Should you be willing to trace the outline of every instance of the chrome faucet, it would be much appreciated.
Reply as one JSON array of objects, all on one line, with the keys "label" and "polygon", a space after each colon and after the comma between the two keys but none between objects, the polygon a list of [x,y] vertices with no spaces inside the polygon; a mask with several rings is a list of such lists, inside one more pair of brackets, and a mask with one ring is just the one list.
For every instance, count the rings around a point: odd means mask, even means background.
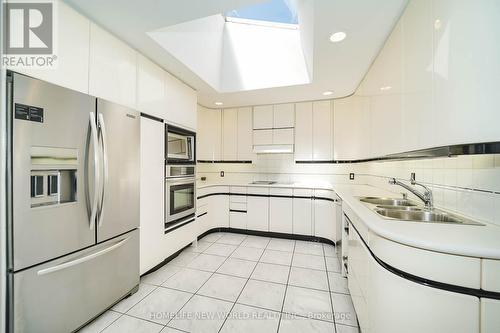
[{"label": "chrome faucet", "polygon": [[399,181],[394,178],[389,179],[389,184],[394,185],[398,185],[406,189],[411,192],[421,200],[425,203],[425,207],[428,209],[433,209],[434,205],[433,200],[433,196],[432,192],[430,188],[422,184],[417,182],[413,179],[410,181],[411,185],[415,186],[416,185],[423,187],[424,191],[423,193],[408,185]]}]

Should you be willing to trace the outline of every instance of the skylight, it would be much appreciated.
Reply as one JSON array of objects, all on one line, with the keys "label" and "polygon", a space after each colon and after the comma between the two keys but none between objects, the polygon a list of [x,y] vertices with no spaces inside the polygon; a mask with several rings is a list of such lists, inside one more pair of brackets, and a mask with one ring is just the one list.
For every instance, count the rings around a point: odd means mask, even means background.
[{"label": "skylight", "polygon": [[293,0],[269,0],[266,1],[232,10],[226,13],[226,17],[231,18],[249,19],[250,20],[291,24],[298,24],[298,19],[297,12],[293,4]]}]

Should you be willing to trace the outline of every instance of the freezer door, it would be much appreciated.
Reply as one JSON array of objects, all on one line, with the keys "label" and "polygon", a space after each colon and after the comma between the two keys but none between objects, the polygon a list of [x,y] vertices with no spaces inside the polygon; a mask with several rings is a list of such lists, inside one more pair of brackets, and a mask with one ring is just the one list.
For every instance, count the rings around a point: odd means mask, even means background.
[{"label": "freezer door", "polygon": [[74,331],[105,310],[129,293],[139,284],[139,231],[137,229],[131,232],[104,243],[54,261],[19,272],[14,274],[13,280],[14,286],[14,332],[44,332],[53,333],[62,332],[66,333]]},{"label": "freezer door", "polygon": [[95,108],[95,98],[64,88],[18,74],[13,74],[12,93],[9,106],[12,122],[12,172],[9,176],[12,182],[12,199],[13,219],[8,223],[11,237],[9,268],[16,271],[81,249],[95,244],[95,235],[89,209],[91,205],[87,197],[93,197],[94,164],[89,162],[90,169],[86,169],[87,157],[93,162],[94,158],[90,121]]},{"label": "freezer door", "polygon": [[140,200],[140,113],[129,108],[100,99],[97,99],[97,108],[99,135],[99,142],[102,151],[103,183],[98,214],[98,223],[97,236],[98,242],[106,240],[138,227],[139,226]]}]

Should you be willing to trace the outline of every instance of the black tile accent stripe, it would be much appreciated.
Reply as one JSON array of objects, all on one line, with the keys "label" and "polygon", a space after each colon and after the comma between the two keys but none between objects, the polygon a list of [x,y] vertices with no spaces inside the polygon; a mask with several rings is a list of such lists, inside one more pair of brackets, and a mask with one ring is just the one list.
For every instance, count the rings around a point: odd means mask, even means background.
[{"label": "black tile accent stripe", "polygon": [[143,117],[156,121],[163,123],[164,123],[164,120],[158,117],[154,116],[141,112],[140,114],[142,118]]},{"label": "black tile accent stripe", "polygon": [[495,299],[500,300],[500,292],[493,292],[480,289],[469,288],[436,281],[420,277],[410,273],[405,272],[386,263],[376,256],[371,250],[359,233],[346,214],[343,215],[349,220],[349,226],[352,227],[365,246],[374,260],[385,269],[398,276],[407,280],[429,287],[443,290],[456,293],[464,294],[481,298]]}]

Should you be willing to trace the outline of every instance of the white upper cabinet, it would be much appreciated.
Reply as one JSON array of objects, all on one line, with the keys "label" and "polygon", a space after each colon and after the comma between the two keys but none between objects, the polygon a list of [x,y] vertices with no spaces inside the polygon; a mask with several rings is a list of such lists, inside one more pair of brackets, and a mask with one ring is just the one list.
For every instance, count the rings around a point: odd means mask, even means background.
[{"label": "white upper cabinet", "polygon": [[496,141],[500,141],[500,118],[498,92],[500,84],[500,44],[498,38],[500,27],[500,13],[498,1],[439,0],[432,2],[434,33],[433,55],[434,65],[434,121],[436,125],[436,145],[440,145]]},{"label": "white upper cabinet", "polygon": [[238,156],[238,145],[237,141],[238,137],[238,109],[232,108],[234,109],[224,109],[222,112],[222,160],[237,160]]},{"label": "white upper cabinet", "polygon": [[273,128],[287,128],[294,127],[295,121],[295,106],[292,102],[292,104],[279,104],[274,106],[274,111]]},{"label": "white upper cabinet", "polygon": [[307,102],[303,103],[297,103],[295,107],[295,116],[296,120],[295,131],[295,152],[294,156],[295,160],[312,160],[313,156],[313,139],[312,106],[312,102]]},{"label": "white upper cabinet", "polygon": [[237,123],[237,160],[244,161],[252,161],[255,157],[252,147],[253,143],[252,112],[252,107],[245,107],[243,108],[238,108]]},{"label": "white upper cabinet", "polygon": [[221,147],[222,141],[222,116],[221,118],[222,112],[218,109],[209,109],[198,105],[198,116],[199,122],[203,126],[199,126],[196,139],[197,145],[197,160],[216,161],[221,160],[222,151]]},{"label": "white upper cabinet", "polygon": [[165,102],[165,94],[164,73],[163,69],[158,66],[142,55],[138,55],[137,66],[137,107],[140,111],[163,119],[167,119],[167,106]]},{"label": "white upper cabinet", "polygon": [[332,129],[333,121],[331,101],[318,101],[313,103],[313,160],[331,160],[333,156],[333,133]]},{"label": "white upper cabinet", "polygon": [[351,160],[364,159],[370,157],[370,106],[368,97],[358,96],[353,96],[341,99],[334,100],[334,160]]},{"label": "white upper cabinet", "polygon": [[136,108],[136,95],[137,53],[131,48],[106,31],[95,24],[91,22],[90,29],[90,45],[89,94],[120,104],[134,108]]},{"label": "white upper cabinet", "polygon": [[167,113],[166,122],[188,128],[195,131],[197,127],[197,92],[167,72],[164,72],[165,96],[165,101],[167,109]]},{"label": "white upper cabinet", "polygon": [[253,129],[269,129],[273,128],[273,105],[268,105],[266,106],[255,106],[253,109]]},{"label": "white upper cabinet", "polygon": [[39,70],[11,68],[12,70],[35,77],[48,82],[75,90],[84,93],[88,93],[89,49],[89,41],[90,37],[89,32],[90,21],[63,2],[57,2],[58,7],[57,24],[59,28],[56,30],[58,42],[56,51],[57,61],[57,67],[53,69],[43,69]]}]

